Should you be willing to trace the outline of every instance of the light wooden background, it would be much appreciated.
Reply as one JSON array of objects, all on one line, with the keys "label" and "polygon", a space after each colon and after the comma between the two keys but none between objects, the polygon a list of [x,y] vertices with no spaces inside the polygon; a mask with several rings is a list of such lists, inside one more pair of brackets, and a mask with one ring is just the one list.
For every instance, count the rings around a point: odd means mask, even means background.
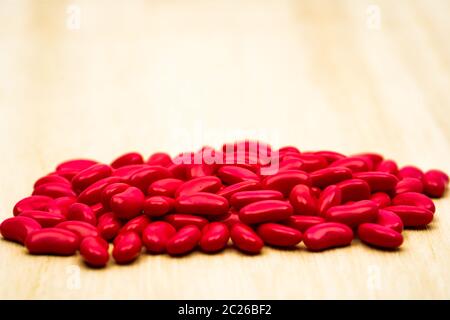
[{"label": "light wooden background", "polygon": [[[11,216],[13,203],[30,192],[33,181],[67,158],[85,156],[107,162],[125,151],[137,150],[146,155],[158,150],[176,152],[198,148],[203,144],[219,146],[222,142],[245,137],[266,139],[275,145],[294,144],[303,150],[331,149],[345,152],[378,151],[402,164],[416,164],[425,169],[435,167],[450,171],[450,41],[449,2],[444,0],[402,1],[329,0],[207,1],[113,1],[101,0],[45,1],[0,0],[0,217]],[[182,259],[144,255],[132,266],[120,267],[111,263],[107,269],[98,271],[85,268],[78,257],[61,258],[28,256],[22,247],[0,240],[0,298],[151,298],[265,298],[288,299],[325,298],[450,298],[450,202],[448,197],[437,202],[436,219],[427,231],[406,231],[404,247],[398,252],[376,251],[357,242],[350,247],[318,254],[308,252],[301,247],[294,252],[265,249],[260,257],[247,257],[231,249],[214,256],[195,253]]]}]

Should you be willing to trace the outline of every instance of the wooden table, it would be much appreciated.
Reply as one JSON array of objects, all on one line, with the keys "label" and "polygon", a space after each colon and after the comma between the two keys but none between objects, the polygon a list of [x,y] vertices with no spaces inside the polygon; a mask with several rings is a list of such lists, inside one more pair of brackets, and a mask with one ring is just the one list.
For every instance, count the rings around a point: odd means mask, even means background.
[{"label": "wooden table", "polygon": [[[220,146],[222,142],[246,137],[263,139],[275,145],[293,144],[304,150],[332,149],[348,154],[365,151],[378,151],[402,164],[415,164],[425,169],[436,167],[450,172],[450,42],[449,1],[400,1],[330,0],[312,1],[269,0],[265,1],[131,1],[127,3],[97,0],[57,1],[4,1],[0,2],[0,147],[2,151],[0,194],[1,219],[10,216],[15,202],[31,192],[33,180],[53,170],[56,164],[69,158],[82,156],[108,162],[125,151],[137,150],[146,155],[161,149],[172,153],[196,149],[203,145]],[[28,255],[22,246],[0,240],[0,298],[121,298],[154,299],[177,298],[253,298],[298,299],[323,298],[450,298],[450,232],[450,201],[448,197],[437,201],[437,217],[427,230],[406,232],[403,248],[396,252],[378,251],[356,242],[351,247],[319,253],[310,253],[301,246],[295,251],[264,250],[260,256],[247,257],[231,249],[212,257],[198,252],[182,258],[144,255],[134,264],[124,267],[112,263],[104,270],[91,270],[84,266],[78,256],[63,258]]]}]

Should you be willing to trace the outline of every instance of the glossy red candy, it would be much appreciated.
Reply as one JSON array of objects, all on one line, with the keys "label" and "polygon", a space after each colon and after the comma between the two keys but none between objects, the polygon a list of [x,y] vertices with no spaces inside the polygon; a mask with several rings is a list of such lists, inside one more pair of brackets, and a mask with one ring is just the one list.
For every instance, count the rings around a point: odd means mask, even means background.
[{"label": "glossy red candy", "polygon": [[325,157],[322,156],[317,154],[310,154],[302,153],[304,154],[299,154],[295,157],[301,161],[302,163],[300,170],[302,170],[306,172],[311,172],[325,168],[328,166],[328,162]]},{"label": "glossy red candy", "polygon": [[155,217],[162,216],[168,213],[173,210],[175,204],[175,200],[171,198],[163,196],[154,196],[146,198],[143,204],[143,212],[150,217]]},{"label": "glossy red candy", "polygon": [[326,222],[327,221],[323,218],[318,216],[315,216],[292,215],[288,218],[287,219],[280,222],[281,223],[298,230],[301,232],[304,232],[309,228],[315,225]]},{"label": "glossy red candy", "polygon": [[65,216],[59,213],[52,213],[43,211],[35,210],[30,210],[22,212],[18,215],[22,217],[27,217],[33,219],[39,223],[43,228],[47,228],[52,227],[56,225],[61,222],[66,220]]},{"label": "glossy red candy", "polygon": [[405,227],[423,227],[430,223],[433,219],[433,213],[427,209],[419,207],[406,205],[399,205],[395,206],[390,206],[383,209],[387,210],[392,211],[400,217]]},{"label": "glossy red candy", "polygon": [[435,198],[439,198],[443,196],[447,186],[448,182],[448,176],[442,172],[437,170],[431,170],[426,172],[423,178],[424,192],[429,196]]},{"label": "glossy red candy", "polygon": [[395,194],[399,194],[407,192],[415,192],[422,193],[424,188],[421,180],[414,178],[404,178],[398,182],[395,189]]},{"label": "glossy red candy", "polygon": [[42,185],[47,184],[64,184],[70,187],[71,187],[71,184],[69,180],[57,174],[49,174],[49,175],[42,177],[35,182],[33,188],[34,189],[35,189]]},{"label": "glossy red candy", "polygon": [[172,165],[172,161],[171,157],[167,153],[159,152],[151,155],[147,161],[147,164],[152,165],[156,165],[166,167]]},{"label": "glossy red candy", "polygon": [[108,165],[102,164],[97,164],[83,170],[73,177],[72,181],[72,185],[73,189],[77,192],[81,192],[94,183],[98,181],[107,177],[111,176],[112,172],[112,168]]},{"label": "glossy red candy", "polygon": [[146,226],[150,223],[150,219],[146,216],[144,215],[140,215],[130,220],[120,229],[119,233],[131,231],[133,231],[140,235],[141,235]]},{"label": "glossy red candy", "polygon": [[134,186],[138,188],[143,192],[146,192],[148,188],[153,182],[161,179],[170,178],[172,175],[168,169],[164,167],[160,166],[148,166],[133,173],[129,179],[129,183]]},{"label": "glossy red candy", "polygon": [[396,196],[392,199],[392,205],[408,205],[420,207],[424,208],[434,213],[435,211],[435,206],[433,202],[430,198],[423,194],[414,192],[405,192],[407,193],[403,193]]},{"label": "glossy red candy", "polygon": [[388,210],[380,209],[377,217],[376,224],[378,224],[382,226],[390,228],[400,233],[403,231],[403,223],[401,219],[398,215],[393,212]]},{"label": "glossy red candy", "polygon": [[92,225],[96,225],[97,220],[95,215],[93,211],[88,205],[81,203],[73,203],[68,209],[67,216],[67,220],[71,220],[82,221],[86,222]]},{"label": "glossy red candy", "polygon": [[122,155],[117,158],[111,163],[111,167],[115,169],[128,165],[143,164],[144,162],[142,155],[136,152],[132,152]]},{"label": "glossy red candy", "polygon": [[104,187],[102,191],[101,190],[100,200],[104,208],[109,210],[110,208],[111,198],[115,195],[119,193],[123,192],[129,188],[130,186],[129,184],[121,182],[116,182],[118,183],[112,183]]},{"label": "glossy red candy", "polygon": [[78,197],[77,202],[86,203],[84,204],[93,205],[101,201],[101,196],[102,192],[108,185],[116,183],[123,182],[124,180],[123,178],[115,176],[111,176],[100,180],[94,183],[81,192]]},{"label": "glossy red candy", "polygon": [[265,243],[272,246],[285,247],[292,247],[296,245],[301,242],[302,238],[302,233],[296,229],[283,225],[275,223],[266,223],[258,226],[257,231],[258,234]]},{"label": "glossy red candy", "polygon": [[350,169],[343,167],[329,167],[327,168],[315,171],[310,174],[312,186],[322,188],[324,188],[330,185],[335,184],[344,180],[352,179],[352,172]]},{"label": "glossy red candy", "polygon": [[16,216],[25,211],[34,210],[38,210],[45,211],[48,209],[49,205],[53,200],[51,197],[45,196],[29,196],[17,202],[13,209],[13,213],[15,217]]},{"label": "glossy red candy", "polygon": [[234,207],[234,208],[238,210],[247,205],[256,202],[264,200],[282,200],[284,195],[280,192],[275,190],[254,190],[252,191],[245,191],[237,192],[232,195],[230,199],[230,205]]},{"label": "glossy red candy", "polygon": [[372,170],[378,166],[383,160],[383,156],[379,154],[375,153],[360,153],[355,155],[354,156],[362,158],[368,160],[371,164],[368,169],[368,170]]},{"label": "glossy red candy", "polygon": [[266,177],[262,182],[262,186],[264,189],[275,190],[280,191],[285,196],[289,195],[293,187],[299,184],[304,184],[309,186],[311,185],[311,181],[309,177],[308,173],[298,170],[286,170],[270,176]]},{"label": "glossy red candy", "polygon": [[83,221],[65,221],[56,225],[55,228],[58,228],[67,230],[72,232],[77,235],[80,239],[90,236],[94,236],[95,237],[99,235],[99,233],[96,227],[91,224],[88,223]]},{"label": "glossy red candy", "polygon": [[97,162],[93,160],[85,159],[76,159],[72,160],[69,160],[62,163],[57,166],[56,170],[57,174],[58,174],[70,180],[71,179],[77,174],[82,171],[96,164],[97,164]]},{"label": "glossy red candy", "polygon": [[76,193],[71,189],[70,185],[58,183],[46,183],[48,184],[43,184],[34,189],[34,190],[32,194],[34,197],[35,195],[46,196],[53,198],[66,197],[76,197]]},{"label": "glossy red candy", "polygon": [[99,233],[101,237],[108,241],[112,240],[118,233],[122,225],[121,221],[119,220],[115,214],[111,212],[107,212],[99,217],[97,227]]},{"label": "glossy red candy", "polygon": [[319,213],[323,216],[327,212],[329,208],[339,205],[342,203],[342,193],[340,188],[335,185],[331,185],[327,187],[326,187],[322,193],[321,194],[318,200],[318,209]]},{"label": "glossy red candy", "polygon": [[162,253],[166,251],[166,245],[169,239],[171,239],[176,233],[176,229],[170,224],[166,222],[162,221],[157,221],[149,224],[145,227],[142,233],[142,240],[144,245],[149,252],[154,253]]},{"label": "glossy red candy", "polygon": [[86,263],[90,266],[98,268],[106,266],[109,259],[109,253],[108,251],[109,245],[103,238],[92,236],[90,236],[83,239],[80,244],[80,254],[83,258]]},{"label": "glossy red candy", "polygon": [[325,222],[327,223],[318,224],[307,229],[303,236],[303,241],[305,245],[309,250],[314,251],[319,251],[327,249],[336,247],[340,247],[350,245],[353,238],[353,233],[350,227],[344,224],[333,222]]},{"label": "glossy red candy", "polygon": [[379,163],[380,164],[376,167],[376,171],[385,172],[395,175],[397,175],[398,171],[398,167],[396,162],[392,160],[383,160],[383,161]]},{"label": "glossy red candy", "polygon": [[1,223],[0,227],[0,231],[2,235],[5,239],[23,244],[28,235],[33,232],[37,230],[41,229],[41,226],[38,222],[31,218],[18,216],[6,219]]},{"label": "glossy red candy", "polygon": [[237,223],[238,223],[242,222],[240,221],[238,213],[234,212],[235,211],[230,210],[230,212],[220,217],[217,221],[220,222],[224,223],[228,228],[229,229],[231,229],[232,226]]},{"label": "glossy red candy", "polygon": [[133,165],[129,165],[118,168],[114,170],[112,176],[121,178],[123,182],[125,182],[129,181],[129,180],[133,174],[137,172],[146,168],[150,167],[149,165],[145,164],[137,164]]},{"label": "glossy red candy", "polygon": [[222,188],[216,194],[225,197],[226,199],[230,199],[230,198],[234,193],[244,191],[260,190],[261,188],[261,184],[257,181],[246,181],[238,183]]},{"label": "glossy red candy", "polygon": [[150,196],[154,196],[158,195],[160,196],[175,197],[175,194],[178,189],[184,182],[183,180],[172,178],[167,178],[165,179],[157,180],[150,185],[146,193]]},{"label": "glossy red candy", "polygon": [[326,150],[321,150],[323,151],[318,151],[314,152],[314,154],[319,155],[323,157],[327,160],[328,164],[331,164],[341,159],[345,158],[346,157],[342,154],[337,152]]},{"label": "glossy red candy", "polygon": [[364,180],[358,179],[351,179],[340,182],[337,185],[341,191],[341,202],[344,203],[350,201],[355,201],[366,200],[370,198],[371,194],[369,185]]},{"label": "glossy red candy", "polygon": [[62,197],[54,199],[49,203],[47,210],[48,212],[61,214],[67,217],[69,207],[74,203],[76,202],[76,198],[72,197]]},{"label": "glossy red candy", "polygon": [[379,208],[383,208],[391,205],[391,199],[389,195],[383,192],[376,192],[371,195],[370,200],[376,203],[379,207]]},{"label": "glossy red candy", "polygon": [[414,166],[404,166],[399,170],[398,175],[399,179],[410,178],[414,178],[420,180],[422,180],[424,174],[423,173],[420,169]]},{"label": "glossy red candy", "polygon": [[217,173],[218,177],[222,180],[222,182],[229,185],[245,181],[259,181],[259,176],[250,170],[237,166],[224,165],[220,168]]},{"label": "glossy red candy", "polygon": [[376,224],[372,223],[363,223],[358,228],[358,236],[363,242],[368,244],[374,246],[387,249],[391,249],[398,248],[403,242],[403,238],[401,234],[391,228]]},{"label": "glossy red candy", "polygon": [[202,235],[201,231],[197,227],[193,225],[188,225],[178,230],[176,234],[169,239],[166,244],[166,251],[171,255],[180,255],[187,254],[195,248],[199,242]]},{"label": "glossy red candy", "polygon": [[274,222],[286,219],[293,214],[293,209],[291,205],[287,202],[278,200],[266,200],[252,203],[240,209],[239,214],[239,218],[243,223],[248,224],[254,224],[266,222]]},{"label": "glossy red candy", "polygon": [[201,229],[206,225],[208,224],[208,220],[206,218],[198,216],[187,214],[182,214],[177,213],[173,214],[169,214],[164,216],[164,220],[169,223],[175,228],[178,230],[185,226],[189,225],[193,225]]},{"label": "glossy red candy", "polygon": [[230,236],[229,231],[227,225],[221,222],[212,222],[203,227],[202,231],[202,235],[200,239],[199,244],[200,248],[205,252],[211,253],[220,251],[224,249],[227,245]]},{"label": "glossy red candy", "polygon": [[289,197],[289,201],[294,209],[294,214],[299,215],[317,215],[318,213],[317,201],[313,195],[311,188],[305,185],[300,184],[294,187],[291,192]]},{"label": "glossy red candy", "polygon": [[135,217],[140,214],[142,210],[145,197],[141,190],[135,187],[129,187],[124,191],[116,194],[111,197],[110,203],[110,207],[115,214],[120,218],[125,219],[131,219]]},{"label": "glossy red candy", "polygon": [[351,204],[347,204],[333,207],[326,212],[325,217],[328,221],[332,221],[342,223],[347,225],[351,227],[354,227],[362,223],[369,222],[374,222],[377,218],[379,209],[376,203],[369,200],[361,200],[363,201],[358,201]]},{"label": "glossy red candy", "polygon": [[394,190],[398,181],[397,177],[389,173],[383,172],[371,171],[369,172],[365,172],[355,173],[353,176],[354,178],[361,179],[367,182],[370,187],[371,192],[379,192],[377,191],[389,192]]},{"label": "glossy red candy", "polygon": [[176,191],[175,195],[176,197],[190,195],[200,192],[216,193],[222,186],[221,180],[214,176],[206,176],[202,177],[196,178],[183,183]]},{"label": "glossy red candy", "polygon": [[67,256],[75,254],[79,246],[80,240],[77,235],[70,231],[58,228],[46,228],[44,229],[36,230],[28,235],[25,241],[25,246],[31,254],[38,254],[61,255]]},{"label": "glossy red candy", "polygon": [[127,264],[132,262],[137,259],[141,252],[142,245],[142,241],[137,233],[132,231],[129,231],[118,234],[114,241],[114,245],[112,255],[117,264]]},{"label": "glossy red candy", "polygon": [[215,166],[203,164],[195,164],[193,165],[188,165],[186,168],[186,177],[189,179],[193,179],[201,177],[210,176],[214,174]]},{"label": "glossy red candy", "polygon": [[242,223],[235,223],[231,228],[230,232],[230,236],[232,240],[235,247],[242,251],[246,253],[253,254],[258,254],[261,250],[263,248],[264,244],[263,240],[257,235],[255,231],[248,226]]},{"label": "glossy red candy", "polygon": [[363,159],[359,157],[347,157],[338,160],[334,162],[329,166],[332,167],[345,167],[349,169],[353,172],[363,172],[368,170],[369,168],[366,161]]},{"label": "glossy red candy", "polygon": [[195,194],[185,196],[181,196],[176,199],[175,207],[178,212],[183,213],[189,214],[210,215],[219,215],[224,214],[228,212],[229,206],[227,199],[221,196],[214,194],[204,192],[200,192]]}]

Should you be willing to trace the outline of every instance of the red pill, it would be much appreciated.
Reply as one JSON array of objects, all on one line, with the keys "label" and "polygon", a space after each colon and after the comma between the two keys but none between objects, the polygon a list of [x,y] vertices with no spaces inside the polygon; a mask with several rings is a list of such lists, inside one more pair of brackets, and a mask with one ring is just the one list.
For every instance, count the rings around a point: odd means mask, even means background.
[{"label": "red pill", "polygon": [[134,173],[135,173],[143,169],[150,167],[149,165],[145,164],[137,164],[133,165],[129,165],[118,168],[114,170],[112,176],[121,178],[122,181],[128,181]]},{"label": "red pill", "polygon": [[111,199],[113,196],[126,190],[131,186],[127,184],[122,182],[118,182],[116,183],[112,183],[104,187],[101,193],[100,198],[102,204],[105,209],[110,209],[110,205]]},{"label": "red pill", "polygon": [[203,227],[202,231],[202,235],[199,242],[199,245],[202,250],[209,253],[216,252],[223,250],[227,245],[230,236],[229,231],[227,225],[221,222],[213,222]]},{"label": "red pill", "polygon": [[407,193],[403,193],[396,196],[392,199],[392,205],[407,205],[421,207],[426,209],[434,213],[435,211],[435,206],[433,202],[430,198],[423,194],[414,192],[405,192]]},{"label": "red pill", "polygon": [[28,210],[28,211],[21,212],[19,216],[23,217],[27,217],[35,220],[36,221],[44,228],[52,227],[56,225],[61,222],[66,220],[65,216],[59,213],[52,213],[43,211],[35,210]]},{"label": "red pill", "polygon": [[219,219],[215,221],[218,221],[223,223],[230,229],[235,224],[241,222],[239,218],[239,217],[238,213],[235,212],[230,210],[230,212]]},{"label": "red pill", "polygon": [[37,230],[41,229],[41,225],[38,222],[31,218],[19,216],[15,216],[17,217],[12,217],[5,220],[1,223],[0,227],[0,231],[2,235],[5,239],[23,244],[29,234]]},{"label": "red pill", "polygon": [[217,175],[222,181],[224,183],[229,185],[245,181],[259,181],[259,176],[250,170],[237,166],[225,165],[227,166],[223,166],[218,170]]},{"label": "red pill", "polygon": [[390,228],[400,233],[403,231],[403,223],[401,219],[398,215],[393,212],[388,210],[380,209],[377,217],[376,224],[378,224],[382,226]]},{"label": "red pill", "polygon": [[69,180],[63,177],[56,174],[49,174],[49,175],[42,177],[36,181],[33,187],[33,189],[35,189],[42,185],[47,184],[64,184],[70,187],[71,187],[71,184]]},{"label": "red pill", "polygon": [[337,206],[331,208],[326,212],[325,217],[328,221],[332,221],[342,223],[352,227],[358,226],[359,224],[367,222],[374,222],[377,218],[379,210],[377,204],[369,200],[363,200],[348,204]]},{"label": "red pill", "polygon": [[350,201],[355,201],[366,200],[371,197],[369,184],[363,180],[359,179],[350,179],[341,182],[337,184],[337,185],[341,191],[341,199],[342,203]]},{"label": "red pill", "polygon": [[44,229],[37,230],[29,234],[25,241],[25,246],[31,254],[38,254],[61,255],[66,256],[75,254],[79,246],[80,240],[77,235],[70,231],[58,228],[46,228]]},{"label": "red pill", "polygon": [[166,250],[168,254],[173,255],[178,255],[187,254],[195,248],[199,242],[202,235],[201,231],[196,226],[192,225],[188,225],[178,230],[176,234],[169,239],[166,244]]},{"label": "red pill", "polygon": [[423,189],[423,184],[421,180],[414,178],[404,178],[398,182],[395,189],[395,194],[399,194],[407,192],[415,192],[422,193],[424,188]]},{"label": "red pill", "polygon": [[155,181],[171,177],[172,175],[168,169],[164,167],[160,166],[148,166],[133,173],[129,179],[129,183],[134,186],[138,188],[143,192],[146,192],[149,186]]},{"label": "red pill", "polygon": [[263,241],[252,228],[242,223],[235,223],[231,228],[230,232],[230,236],[232,240],[235,247],[242,251],[246,253],[253,254],[258,254],[262,249],[264,245]]},{"label": "red pill", "polygon": [[196,164],[192,165],[188,165],[186,168],[186,177],[189,179],[193,179],[201,177],[210,176],[214,173],[215,167],[215,166],[203,164]]},{"label": "red pill", "polygon": [[78,236],[81,239],[92,236],[95,237],[99,235],[99,233],[96,227],[91,224],[88,223],[83,221],[65,221],[56,225],[55,228],[58,228],[67,230],[72,232]]},{"label": "red pill", "polygon": [[141,235],[146,226],[150,223],[150,219],[147,216],[141,215],[130,220],[120,229],[119,233],[131,231],[133,231],[140,235]]},{"label": "red pill", "polygon": [[48,206],[47,211],[53,213],[58,213],[63,215],[67,217],[69,207],[74,203],[76,202],[76,198],[70,197],[59,197],[61,198],[52,199],[54,200],[50,202]]},{"label": "red pill", "polygon": [[341,223],[331,222],[325,222],[327,223],[318,224],[307,229],[303,236],[303,241],[307,248],[312,251],[319,251],[331,248],[346,246],[350,245],[353,239],[353,233],[351,229],[346,225]]},{"label": "red pill", "polygon": [[173,210],[175,204],[175,200],[171,198],[163,196],[151,196],[153,197],[146,198],[143,204],[143,213],[151,217],[155,217],[162,216],[168,213]]},{"label": "red pill", "polygon": [[51,197],[45,196],[29,196],[17,202],[13,209],[14,216],[16,216],[25,211],[34,210],[38,210],[45,211],[48,209],[49,205],[53,200]]},{"label": "red pill", "polygon": [[80,244],[80,254],[83,258],[86,263],[90,266],[98,268],[106,266],[109,259],[109,253],[108,251],[109,245],[103,238],[92,236],[90,236],[83,239]]},{"label": "red pill", "polygon": [[302,160],[301,160],[297,158],[289,158],[285,160],[284,160],[279,163],[279,171],[294,170],[301,170],[303,164]]},{"label": "red pill", "polygon": [[271,176],[266,177],[262,182],[262,187],[265,189],[276,190],[282,192],[284,196],[288,196],[293,188],[295,186],[299,184],[304,184],[309,186],[311,185],[311,181],[309,177],[308,173],[298,170],[285,170],[287,171],[280,172]]},{"label": "red pill", "polygon": [[111,176],[112,170],[109,165],[101,164],[96,164],[80,172],[75,176],[73,177],[72,181],[72,185],[73,189],[77,192],[81,192],[94,183],[98,181],[107,177]]},{"label": "red pill", "polygon": [[294,214],[299,215],[317,215],[318,211],[317,202],[312,193],[311,188],[305,185],[300,184],[294,187],[291,192],[289,197],[289,201],[294,209]]},{"label": "red pill", "polygon": [[328,166],[328,162],[325,157],[322,156],[317,154],[308,154],[305,153],[294,156],[298,159],[302,161],[302,166],[301,164],[300,170],[302,170],[306,172],[311,172],[326,168]]},{"label": "red pill", "polygon": [[345,167],[349,169],[353,172],[364,172],[369,170],[369,167],[367,163],[363,158],[357,157],[347,157],[338,160],[334,162],[329,166],[332,167]]},{"label": "red pill", "polygon": [[441,198],[445,192],[446,187],[448,183],[448,176],[441,172],[437,170],[431,170],[426,172],[423,178],[424,192],[429,196],[435,198]]},{"label": "red pill", "polygon": [[71,179],[77,174],[82,171],[96,164],[97,164],[97,162],[92,160],[86,159],[73,159],[75,160],[70,160],[62,163],[57,166],[56,171],[58,174],[70,180]]},{"label": "red pill", "polygon": [[132,262],[137,259],[141,252],[142,245],[142,241],[137,233],[132,231],[122,233],[118,234],[114,241],[114,245],[112,255],[117,264],[127,264]]},{"label": "red pill", "polygon": [[147,161],[147,164],[152,165],[156,165],[166,167],[167,167],[173,164],[171,157],[166,153],[158,152],[160,153],[155,153],[151,155]]},{"label": "red pill", "polygon": [[176,229],[170,224],[166,222],[162,221],[157,221],[149,224],[145,227],[142,233],[142,240],[144,245],[149,252],[154,253],[162,253],[166,251],[166,245],[169,239],[171,239],[176,233]]},{"label": "red pill", "polygon": [[70,185],[58,183],[46,183],[48,184],[43,184],[39,186],[35,189],[34,190],[32,194],[33,196],[35,195],[46,196],[53,198],[66,197],[76,197],[76,193],[71,189]]},{"label": "red pill", "polygon": [[118,233],[122,225],[121,221],[119,220],[115,214],[111,212],[107,212],[100,216],[98,220],[97,228],[99,233],[101,237],[108,241],[112,240]]},{"label": "red pill", "polygon": [[301,232],[304,232],[309,228],[313,226],[318,224],[323,223],[326,221],[324,218],[316,216],[293,215],[288,218],[287,219],[280,222],[288,226],[298,230]]},{"label": "red pill", "polygon": [[130,220],[140,214],[142,210],[145,197],[141,190],[135,187],[130,187],[122,192],[116,194],[111,197],[110,203],[110,207],[114,213],[116,213],[119,218]]},{"label": "red pill", "polygon": [[399,247],[403,242],[403,238],[401,234],[394,230],[390,228],[380,225],[372,223],[363,223],[358,228],[358,236],[363,242],[368,244],[374,246],[387,249],[394,249]]},{"label": "red pill", "polygon": [[226,199],[230,199],[233,194],[237,192],[245,191],[260,190],[261,188],[261,184],[257,181],[245,181],[243,182],[234,184],[223,188],[218,191],[217,194],[218,195],[225,197]]},{"label": "red pill", "polygon": [[123,182],[124,180],[122,177],[112,176],[100,180],[94,183],[81,192],[78,197],[77,202],[86,203],[84,204],[93,205],[101,201],[101,196],[102,192],[108,185],[116,183]]},{"label": "red pill", "polygon": [[167,167],[167,168],[172,176],[175,178],[182,180],[187,180],[187,165],[183,163],[178,163],[180,164],[173,164]]},{"label": "red pill", "polygon": [[423,173],[420,169],[414,166],[404,166],[399,170],[398,175],[399,179],[410,178],[414,178],[420,180],[422,180],[424,174]]},{"label": "red pill", "polygon": [[274,222],[286,219],[293,214],[293,209],[291,205],[287,202],[282,201],[278,200],[265,200],[253,203],[252,203],[240,209],[239,214],[239,218],[243,223],[250,224],[254,224],[266,222]]},{"label": "red pill", "polygon": [[352,172],[350,169],[343,167],[330,167],[315,171],[310,174],[312,186],[322,188],[324,188],[330,185],[335,184],[342,181],[347,180],[352,178]]},{"label": "red pill", "polygon": [[335,185],[331,185],[327,187],[326,187],[322,193],[321,194],[318,201],[318,210],[321,215],[325,215],[325,214],[329,208],[339,205],[342,203],[342,193],[340,188]]},{"label": "red pill", "polygon": [[398,181],[397,177],[389,173],[372,171],[370,172],[365,172],[355,173],[353,176],[354,178],[361,179],[367,182],[370,187],[371,192],[379,192],[377,191],[389,192],[394,190]]},{"label": "red pill", "polygon": [[201,229],[207,224],[208,224],[208,220],[202,217],[188,214],[184,214],[176,213],[175,214],[171,214],[164,216],[164,220],[169,223],[178,230],[185,226],[189,225],[193,225]]},{"label": "red pill", "polygon": [[383,160],[383,161],[379,163],[380,164],[376,167],[376,171],[385,172],[395,175],[397,175],[398,171],[398,167],[396,162],[392,160]]},{"label": "red pill", "polygon": [[81,203],[74,203],[68,208],[67,219],[70,220],[83,221],[88,223],[92,225],[96,225],[97,220],[95,215],[93,211],[88,205]]},{"label": "red pill", "polygon": [[390,206],[391,202],[390,196],[387,194],[383,192],[376,192],[371,195],[370,200],[376,203],[379,207],[379,208],[383,208],[389,206]]},{"label": "red pill", "polygon": [[142,155],[138,153],[134,152],[130,152],[123,155],[117,158],[111,163],[111,167],[115,169],[125,166],[130,165],[143,164],[144,162]]},{"label": "red pill", "polygon": [[199,177],[183,183],[177,190],[175,194],[176,197],[190,195],[200,192],[216,193],[222,186],[221,180],[214,176],[205,176],[203,177]]},{"label": "red pill", "polygon": [[360,153],[353,156],[364,158],[371,162],[371,166],[369,166],[369,170],[371,170],[377,167],[383,160],[383,156],[379,154],[375,153]]},{"label": "red pill", "polygon": [[283,225],[275,223],[266,223],[258,226],[257,233],[265,243],[272,246],[285,247],[292,247],[296,245],[301,242],[302,238],[302,233],[296,229]]},{"label": "red pill", "polygon": [[183,213],[189,214],[210,215],[219,215],[224,214],[228,212],[229,206],[227,199],[221,196],[214,194],[202,192],[194,194],[185,196],[178,197],[176,200],[175,207],[178,212]]},{"label": "red pill", "polygon": [[282,200],[284,195],[280,192],[275,190],[255,190],[253,191],[245,191],[237,192],[232,195],[230,199],[230,205],[234,207],[234,208],[238,210],[247,205],[256,202],[264,200]]},{"label": "red pill", "polygon": [[157,180],[150,185],[146,193],[150,196],[155,196],[159,195],[160,196],[175,197],[175,194],[178,189],[184,182],[183,180],[172,178],[167,178],[165,179]]},{"label": "red pill", "polygon": [[383,209],[387,210],[392,211],[400,217],[405,227],[421,227],[425,226],[430,223],[433,219],[433,213],[430,211],[424,208],[414,206],[402,205],[395,206],[390,206]]}]

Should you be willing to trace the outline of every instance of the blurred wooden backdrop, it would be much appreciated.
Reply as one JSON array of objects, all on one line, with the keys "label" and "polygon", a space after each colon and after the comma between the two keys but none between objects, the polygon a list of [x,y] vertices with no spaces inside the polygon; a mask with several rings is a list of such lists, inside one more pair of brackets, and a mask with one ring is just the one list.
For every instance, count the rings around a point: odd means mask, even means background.
[{"label": "blurred wooden backdrop", "polygon": [[[85,156],[107,162],[124,151],[138,150],[147,155],[160,149],[173,153],[244,137],[265,139],[275,145],[293,144],[302,149],[331,149],[343,152],[377,151],[404,164],[416,164],[426,169],[434,166],[450,172],[450,41],[449,2],[444,0],[373,0],[267,0],[263,1],[191,0],[118,1],[96,0],[53,1],[0,0],[0,147],[2,151],[0,173],[0,217],[8,217],[14,202],[31,192],[32,182],[67,158]],[[31,257],[19,246],[1,240],[0,261],[0,298],[405,298],[450,298],[449,252],[450,202],[448,197],[437,202],[437,218],[428,231],[408,231],[403,249],[393,253],[373,250],[358,243],[348,248],[316,254],[300,249],[294,252],[265,249],[260,257],[246,257],[230,249],[214,257],[196,253],[181,259],[143,255],[133,266],[121,267],[111,264],[106,270],[94,271],[83,266],[78,257],[65,258]]]}]

